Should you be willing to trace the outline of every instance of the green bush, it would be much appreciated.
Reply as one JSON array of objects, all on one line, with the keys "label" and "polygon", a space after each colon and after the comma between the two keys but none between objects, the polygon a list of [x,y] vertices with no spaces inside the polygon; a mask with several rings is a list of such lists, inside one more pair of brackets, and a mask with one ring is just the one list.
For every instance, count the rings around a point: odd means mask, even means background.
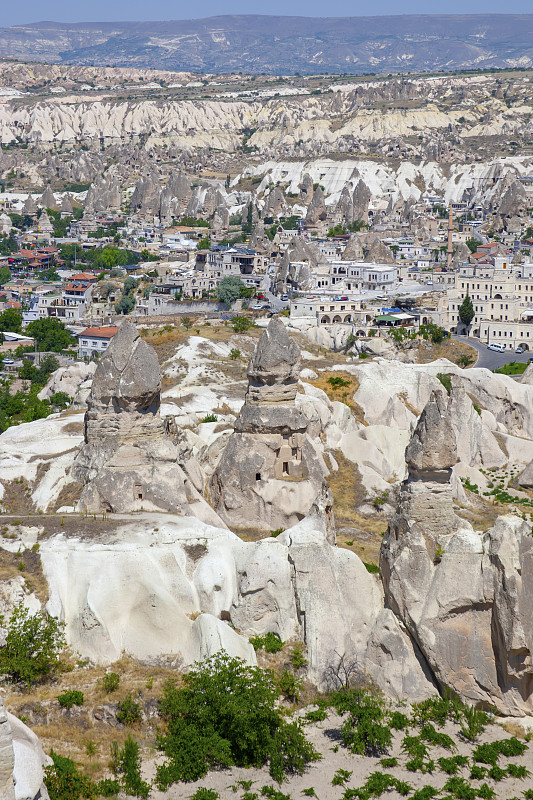
[{"label": "green bush", "polygon": [[263,649],[267,652],[272,654],[280,651],[283,647],[283,643],[278,635],[274,632],[269,632],[263,636],[250,637],[250,641],[255,650]]},{"label": "green bush", "polygon": [[304,654],[304,647],[299,643],[294,645],[290,654],[290,661],[293,668],[297,670],[303,668],[307,666],[308,662]]},{"label": "green bush", "polygon": [[269,671],[247,666],[241,661],[221,652],[195,665],[183,678],[183,685],[179,689],[173,682],[166,682],[159,704],[160,712],[167,723],[167,732],[158,736],[158,747],[167,756],[167,762],[157,768],[157,784],[163,791],[176,781],[193,781],[202,778],[210,768],[236,766],[258,768],[269,763],[271,776],[280,783],[289,772],[301,773],[309,762],[316,760],[319,756],[306,738],[298,722],[287,723],[276,703],[278,692]]},{"label": "green bush", "polygon": [[120,684],[120,677],[117,673],[111,672],[105,674],[102,679],[102,686],[103,690],[107,693],[112,693],[118,689]]},{"label": "green bush", "polygon": [[219,418],[215,415],[211,413],[209,413],[201,419],[200,418],[200,423],[206,423],[217,422]]},{"label": "green bush", "polygon": [[306,713],[305,720],[309,722],[317,722],[325,720],[327,716],[327,711],[323,708],[319,708],[317,709]]},{"label": "green bush", "polygon": [[346,387],[350,386],[351,381],[345,379],[340,376],[332,376],[327,379],[327,381],[334,389]]},{"label": "green bush", "polygon": [[113,797],[118,794],[121,788],[119,781],[110,779],[104,779],[99,781],[96,785],[96,790],[97,796],[106,797]]},{"label": "green bush", "polygon": [[454,775],[458,773],[459,768],[464,766],[468,763],[468,759],[463,756],[455,756],[447,758],[442,757],[438,759],[438,763],[440,770],[450,775]]},{"label": "green bush", "polygon": [[489,721],[489,716],[483,711],[472,706],[464,706],[462,711],[464,723],[461,727],[461,732],[464,738],[470,741],[473,741],[482,733]]},{"label": "green bush", "polygon": [[423,724],[427,722],[434,722],[442,728],[448,719],[455,722],[459,721],[463,712],[463,706],[461,702],[452,692],[445,688],[441,697],[432,697],[413,705],[413,722]]},{"label": "green bush", "polygon": [[431,723],[426,723],[422,728],[420,734],[421,738],[433,745],[439,746],[445,749],[450,750],[456,749],[453,741],[451,737],[436,730]]},{"label": "green bush", "polygon": [[451,795],[459,800],[476,800],[477,794],[477,790],[473,787],[463,778],[453,776],[445,783],[444,790],[451,793]]},{"label": "green bush", "polygon": [[84,697],[83,692],[75,690],[69,690],[57,697],[58,701],[63,708],[69,709],[75,705],[81,706],[84,702]]},{"label": "green bush", "polygon": [[118,751],[115,767],[117,774],[121,776],[122,787],[128,795],[132,795],[143,798],[149,797],[150,786],[141,779],[141,761],[139,753],[139,744],[129,735],[124,744],[123,748]]},{"label": "green bush", "polygon": [[[64,624],[42,612],[31,615],[26,608],[19,606],[13,612],[7,624],[8,631],[5,645],[0,648],[0,672],[9,676],[13,681],[30,685],[41,679],[47,678],[58,672],[62,665],[60,654],[64,648],[65,640],[63,630]],[[5,625],[4,619],[0,616],[0,624]]]},{"label": "green bush", "polygon": [[450,375],[443,373],[437,373],[436,377],[441,383],[446,390],[449,396],[451,392],[451,379]]},{"label": "green bush", "polygon": [[142,711],[140,703],[136,702],[133,698],[131,694],[127,694],[124,700],[118,704],[117,720],[128,727],[138,723],[142,720]]},{"label": "green bush", "polygon": [[199,787],[195,793],[191,796],[190,800],[218,800],[219,795],[216,791],[212,789],[208,789],[204,787]]},{"label": "green bush", "polygon": [[350,778],[352,774],[352,771],[348,771],[343,769],[336,770],[336,772],[331,782],[333,786],[340,785],[344,785]]},{"label": "green bush", "polygon": [[97,796],[96,787],[90,779],[82,774],[71,759],[60,756],[52,750],[50,754],[53,764],[45,768],[44,781],[51,800],[79,800],[83,798],[94,800]]},{"label": "green bush", "polygon": [[332,696],[332,704],[341,716],[347,715],[341,729],[341,738],[344,745],[350,752],[360,755],[378,755],[386,751],[392,745],[392,735],[385,711],[383,701],[379,698],[362,689],[351,688],[337,692]]},{"label": "green bush", "polygon": [[281,675],[278,679],[277,684],[283,696],[287,699],[293,702],[297,702],[299,699],[300,692],[302,688],[302,680],[295,675],[291,670],[284,669]]},{"label": "green bush", "polygon": [[237,316],[233,318],[232,323],[233,328],[236,333],[243,333],[247,331],[251,327],[255,325],[254,321],[244,316]]},{"label": "green bush", "polygon": [[405,714],[395,711],[390,714],[389,723],[392,728],[396,730],[403,730],[409,727],[409,718]]}]

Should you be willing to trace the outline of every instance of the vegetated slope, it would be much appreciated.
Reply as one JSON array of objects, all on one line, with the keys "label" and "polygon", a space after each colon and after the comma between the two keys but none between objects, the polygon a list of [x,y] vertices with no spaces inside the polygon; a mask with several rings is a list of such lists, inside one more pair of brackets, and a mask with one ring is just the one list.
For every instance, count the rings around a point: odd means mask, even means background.
[{"label": "vegetated slope", "polygon": [[217,72],[236,70],[258,73],[300,72],[308,74],[320,72],[353,73],[399,71],[426,71],[489,67],[530,66],[533,62],[533,15],[413,15],[370,17],[322,18],[240,15],[212,17],[207,19],[155,22],[91,23],[65,23],[45,22],[0,29],[0,54],[11,57],[100,65],[137,66]]}]

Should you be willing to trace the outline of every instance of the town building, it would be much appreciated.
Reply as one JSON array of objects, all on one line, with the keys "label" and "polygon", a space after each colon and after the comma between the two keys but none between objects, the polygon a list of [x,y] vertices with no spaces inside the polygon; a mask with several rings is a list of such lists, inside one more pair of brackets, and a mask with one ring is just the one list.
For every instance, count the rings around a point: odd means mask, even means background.
[{"label": "town building", "polygon": [[439,324],[454,333],[464,329],[459,317],[459,309],[467,293],[471,299],[475,314],[470,326],[469,334],[488,344],[493,343],[503,344],[507,349],[525,348],[530,350],[533,346],[533,263],[513,264],[507,256],[492,256],[489,263],[463,264],[455,275],[455,287],[450,289],[440,305],[440,315]]},{"label": "town building", "polygon": [[107,348],[111,340],[118,330],[118,326],[108,326],[106,327],[90,327],[83,330],[78,334],[78,357],[81,359],[86,358],[90,358],[101,355]]}]

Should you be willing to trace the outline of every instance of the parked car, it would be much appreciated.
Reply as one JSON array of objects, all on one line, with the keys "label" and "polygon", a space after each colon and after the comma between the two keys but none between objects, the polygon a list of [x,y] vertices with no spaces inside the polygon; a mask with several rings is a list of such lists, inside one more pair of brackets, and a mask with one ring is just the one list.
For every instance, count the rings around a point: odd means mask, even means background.
[{"label": "parked car", "polygon": [[282,296],[281,294],[281,301],[284,302],[288,301],[289,300],[289,296],[287,294],[283,294]]},{"label": "parked car", "polygon": [[524,352],[524,348],[520,346],[516,349],[515,353],[520,354]]}]

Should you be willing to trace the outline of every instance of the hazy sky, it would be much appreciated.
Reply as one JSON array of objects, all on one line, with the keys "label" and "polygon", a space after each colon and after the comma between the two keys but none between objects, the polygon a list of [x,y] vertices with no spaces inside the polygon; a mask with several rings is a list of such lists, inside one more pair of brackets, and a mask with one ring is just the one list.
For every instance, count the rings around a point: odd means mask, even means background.
[{"label": "hazy sky", "polygon": [[17,3],[0,0],[0,27],[44,20],[72,22],[88,21],[154,20],[197,18],[221,14],[246,14],[261,13],[310,16],[350,16],[383,14],[432,13],[533,13],[533,0],[509,0],[503,5],[500,0],[470,0],[469,4],[461,0],[448,0],[447,4],[432,5],[423,0],[377,0],[369,3],[362,0],[331,0],[325,3],[321,0],[272,0],[266,4],[259,4],[244,0],[197,0],[193,3],[186,3],[173,0],[96,0],[81,4],[71,0],[27,0]]}]

